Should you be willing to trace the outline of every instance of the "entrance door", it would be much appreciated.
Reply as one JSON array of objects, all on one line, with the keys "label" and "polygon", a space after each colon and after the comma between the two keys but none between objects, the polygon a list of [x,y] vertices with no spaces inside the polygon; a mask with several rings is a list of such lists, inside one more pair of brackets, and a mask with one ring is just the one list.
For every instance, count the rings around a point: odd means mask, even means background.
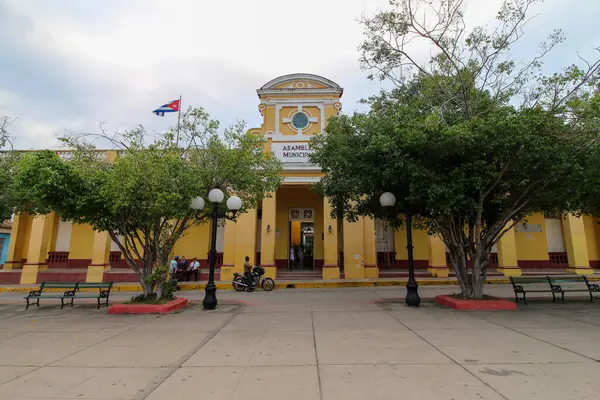
[{"label": "entrance door", "polygon": [[301,254],[299,254],[299,263],[302,269],[314,269],[314,223],[303,222],[301,225],[301,244],[300,246]]},{"label": "entrance door", "polygon": [[289,218],[288,265],[290,269],[305,270],[314,270],[314,209],[290,209]]}]

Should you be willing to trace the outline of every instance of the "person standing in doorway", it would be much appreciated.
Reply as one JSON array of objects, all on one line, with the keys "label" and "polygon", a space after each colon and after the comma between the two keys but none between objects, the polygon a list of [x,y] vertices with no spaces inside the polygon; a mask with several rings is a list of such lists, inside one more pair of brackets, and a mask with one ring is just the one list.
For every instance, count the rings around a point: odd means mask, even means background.
[{"label": "person standing in doorway", "polygon": [[304,246],[302,245],[299,246],[298,254],[298,258],[300,270],[302,270],[304,266]]},{"label": "person standing in doorway", "polygon": [[292,242],[292,244],[289,251],[289,257],[290,269],[294,269],[295,263],[295,258],[294,245]]},{"label": "person standing in doorway", "polygon": [[191,281],[191,276],[193,273],[194,277],[194,281],[198,281],[198,277],[200,264],[196,257],[194,257],[190,265],[188,273],[188,281]]},{"label": "person standing in doorway", "polygon": [[252,266],[249,261],[250,261],[249,256],[245,257],[244,269],[244,273],[247,285],[248,285],[248,289],[246,290],[251,293],[254,289],[254,288],[252,284],[253,282],[252,275],[251,270],[252,272]]}]

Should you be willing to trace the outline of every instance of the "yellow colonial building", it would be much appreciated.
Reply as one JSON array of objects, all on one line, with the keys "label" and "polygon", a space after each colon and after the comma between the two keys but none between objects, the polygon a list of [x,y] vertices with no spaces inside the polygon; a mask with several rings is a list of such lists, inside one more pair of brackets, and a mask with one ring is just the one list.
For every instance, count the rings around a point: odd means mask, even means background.
[{"label": "yellow colonial building", "polygon": [[[404,276],[407,268],[406,234],[405,230],[394,231],[382,221],[365,218],[353,223],[331,219],[329,201],[315,193],[311,186],[323,176],[319,166],[309,163],[310,137],[325,130],[327,119],[340,113],[343,90],[337,83],[320,76],[309,74],[290,74],[273,79],[257,90],[259,100],[258,109],[263,118],[262,126],[250,131],[265,138],[265,144],[284,164],[284,181],[272,197],[264,199],[259,207],[240,216],[236,222],[229,221],[218,227],[217,244],[220,280],[231,279],[234,271],[242,271],[244,256],[266,268],[268,275],[281,279],[352,279],[396,277]],[[72,280],[135,282],[136,278],[126,266],[117,247],[105,232],[95,232],[88,226],[63,222],[54,214],[37,217],[21,214],[14,217],[7,259],[0,274],[0,283],[34,283],[46,280]],[[600,227],[597,220],[589,217],[534,215],[504,236],[494,249],[490,261],[492,270],[507,276],[553,270],[590,274],[600,265]],[[439,238],[416,228],[413,232],[415,263],[419,276],[447,277],[449,273],[445,247]],[[176,255],[200,259],[203,269],[207,267],[210,225],[194,226],[177,244],[174,251]],[[115,151],[106,151],[106,158],[115,158]]]}]

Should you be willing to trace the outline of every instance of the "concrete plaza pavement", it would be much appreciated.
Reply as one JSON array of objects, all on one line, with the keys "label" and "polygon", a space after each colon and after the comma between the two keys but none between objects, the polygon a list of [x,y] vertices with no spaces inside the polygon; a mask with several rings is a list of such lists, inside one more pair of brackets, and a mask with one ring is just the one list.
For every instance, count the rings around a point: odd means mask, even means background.
[{"label": "concrete plaza pavement", "polygon": [[[184,312],[165,316],[141,315],[108,315],[105,308],[97,311],[91,301],[60,310],[55,300],[42,301],[41,307],[24,311],[23,293],[4,293],[0,295],[0,399],[326,399],[440,399],[444,400],[497,399],[600,399],[600,302],[591,304],[583,298],[553,305],[548,297],[512,312],[462,312],[440,308],[427,299],[437,294],[454,292],[457,288],[428,286],[419,290],[425,299],[422,307],[411,309],[403,305],[404,287],[284,290],[250,293],[218,292],[220,306],[216,311],[204,312],[199,304],[203,293],[199,291],[178,293],[193,302]],[[486,290],[489,294],[512,297],[509,285],[488,285]],[[132,294],[115,293],[114,302],[125,299]]]}]

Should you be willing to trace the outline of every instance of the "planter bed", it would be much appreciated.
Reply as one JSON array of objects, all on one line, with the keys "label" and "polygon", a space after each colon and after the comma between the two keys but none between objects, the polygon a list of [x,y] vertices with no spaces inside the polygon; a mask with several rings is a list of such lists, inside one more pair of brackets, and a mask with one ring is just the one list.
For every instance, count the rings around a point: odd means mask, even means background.
[{"label": "planter bed", "polygon": [[486,296],[486,299],[480,300],[471,300],[461,299],[448,295],[439,295],[435,297],[435,303],[459,310],[518,310],[516,303],[505,299],[495,298],[490,296]]},{"label": "planter bed", "polygon": [[173,312],[187,306],[188,302],[187,298],[179,298],[164,304],[114,304],[109,307],[108,312],[110,314],[164,314]]}]

